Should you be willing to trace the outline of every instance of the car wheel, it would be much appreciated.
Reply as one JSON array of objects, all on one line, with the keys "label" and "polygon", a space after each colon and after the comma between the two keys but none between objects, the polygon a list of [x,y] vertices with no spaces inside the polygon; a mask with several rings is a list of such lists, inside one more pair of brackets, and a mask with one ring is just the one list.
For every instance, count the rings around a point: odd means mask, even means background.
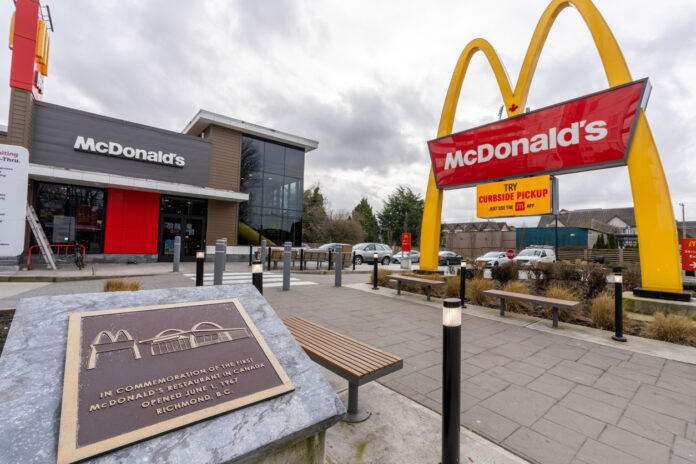
[{"label": "car wheel", "polygon": [[382,265],[384,266],[389,265],[391,260],[389,256],[385,256],[382,260]]},{"label": "car wheel", "polygon": [[357,265],[361,265],[363,263],[363,259],[362,256],[358,255],[356,255],[355,258],[355,264]]}]

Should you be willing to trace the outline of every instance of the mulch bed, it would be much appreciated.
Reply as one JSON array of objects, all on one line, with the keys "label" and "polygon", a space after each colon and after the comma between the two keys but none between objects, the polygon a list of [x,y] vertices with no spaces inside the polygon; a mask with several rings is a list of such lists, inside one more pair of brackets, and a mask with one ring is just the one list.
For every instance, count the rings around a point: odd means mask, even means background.
[{"label": "mulch bed", "polygon": [[7,311],[0,311],[0,354],[1,354],[9,331],[10,325],[12,321],[14,313],[14,310],[9,310]]}]

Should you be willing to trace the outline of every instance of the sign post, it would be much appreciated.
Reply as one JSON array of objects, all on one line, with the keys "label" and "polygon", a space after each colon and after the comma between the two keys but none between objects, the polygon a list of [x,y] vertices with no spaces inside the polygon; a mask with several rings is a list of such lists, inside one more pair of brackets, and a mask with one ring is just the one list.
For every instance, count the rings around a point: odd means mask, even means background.
[{"label": "sign post", "polygon": [[21,255],[24,247],[25,235],[27,189],[28,183],[28,175],[29,153],[27,149],[19,146],[0,144],[0,256],[13,257]]},{"label": "sign post", "polygon": [[[411,269],[411,259],[410,255],[411,249],[411,233],[402,233],[401,238],[401,247],[402,257],[400,267],[402,269]],[[405,253],[410,253],[407,259]]]}]

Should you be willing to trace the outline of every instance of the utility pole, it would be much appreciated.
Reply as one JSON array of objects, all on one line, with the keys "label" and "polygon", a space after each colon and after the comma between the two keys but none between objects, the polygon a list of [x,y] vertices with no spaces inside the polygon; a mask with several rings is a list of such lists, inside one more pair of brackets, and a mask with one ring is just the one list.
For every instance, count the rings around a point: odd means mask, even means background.
[{"label": "utility pole", "polygon": [[[682,239],[688,238],[686,236],[685,213],[685,207],[684,203],[679,203],[682,209]],[[686,275],[686,271],[682,269],[682,277],[683,279]]]}]

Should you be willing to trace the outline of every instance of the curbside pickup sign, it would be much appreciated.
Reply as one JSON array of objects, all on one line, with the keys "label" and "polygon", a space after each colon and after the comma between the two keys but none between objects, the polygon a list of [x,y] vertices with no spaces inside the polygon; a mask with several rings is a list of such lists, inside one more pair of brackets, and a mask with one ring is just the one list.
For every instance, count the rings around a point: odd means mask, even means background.
[{"label": "curbside pickup sign", "polygon": [[551,210],[551,204],[552,192],[550,175],[518,179],[500,182],[481,184],[477,185],[477,218],[494,217],[549,214]]},{"label": "curbside pickup sign", "polygon": [[569,173],[625,165],[640,107],[645,108],[650,89],[647,79],[634,82],[528,113],[437,139],[428,142],[437,187],[443,189],[464,187],[486,182],[538,174]]},{"label": "curbside pickup sign", "polygon": [[21,255],[24,247],[27,196],[29,152],[25,147],[0,144],[0,256],[8,257]]}]

